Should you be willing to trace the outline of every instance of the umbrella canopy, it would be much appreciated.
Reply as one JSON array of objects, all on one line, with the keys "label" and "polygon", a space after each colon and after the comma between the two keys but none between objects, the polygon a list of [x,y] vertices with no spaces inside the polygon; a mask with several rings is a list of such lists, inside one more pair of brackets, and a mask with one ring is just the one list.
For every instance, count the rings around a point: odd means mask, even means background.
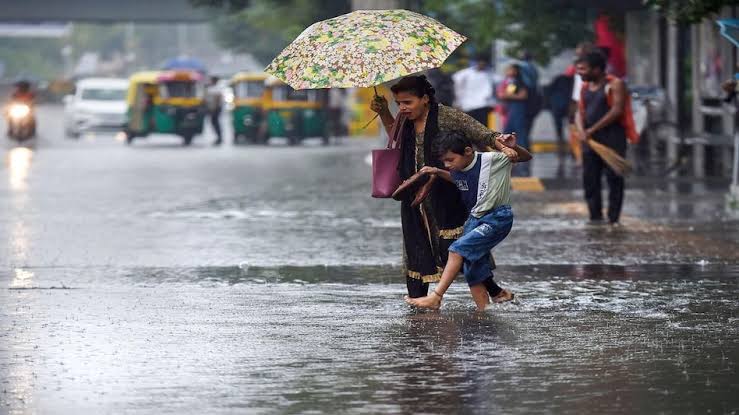
[{"label": "umbrella canopy", "polygon": [[169,70],[190,70],[202,73],[208,72],[205,66],[200,60],[194,58],[184,57],[178,57],[166,61],[162,69]]},{"label": "umbrella canopy", "polygon": [[361,10],[316,23],[309,27],[279,54],[265,70],[283,80],[295,89],[369,87],[407,75],[441,66],[447,58],[466,38],[433,19],[416,13],[404,10]]}]

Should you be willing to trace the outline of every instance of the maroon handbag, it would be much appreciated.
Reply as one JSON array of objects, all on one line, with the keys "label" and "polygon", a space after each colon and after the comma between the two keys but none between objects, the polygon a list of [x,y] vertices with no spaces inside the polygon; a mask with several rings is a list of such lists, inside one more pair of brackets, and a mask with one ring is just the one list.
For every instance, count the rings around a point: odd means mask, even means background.
[{"label": "maroon handbag", "polygon": [[402,126],[406,118],[405,116],[399,113],[395,120],[388,138],[388,142],[385,149],[372,150],[372,197],[377,198],[390,198],[401,183],[398,168],[401,156],[401,144]]}]

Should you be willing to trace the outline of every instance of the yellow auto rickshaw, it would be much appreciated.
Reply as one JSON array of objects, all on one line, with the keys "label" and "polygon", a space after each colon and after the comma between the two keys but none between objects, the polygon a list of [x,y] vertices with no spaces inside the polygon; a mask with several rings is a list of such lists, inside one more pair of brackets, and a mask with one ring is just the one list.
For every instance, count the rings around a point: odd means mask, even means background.
[{"label": "yellow auto rickshaw", "polygon": [[129,145],[136,137],[145,137],[152,133],[176,134],[182,137],[184,145],[190,145],[194,136],[202,133],[205,114],[203,76],[197,72],[177,70],[178,71],[151,71],[135,73],[131,76],[127,99],[128,106],[126,128],[125,126],[126,141]]},{"label": "yellow auto rickshaw", "polygon": [[264,81],[267,88],[267,99],[264,104],[264,109],[266,116],[266,139],[273,137],[286,137],[290,145],[299,144],[303,139],[311,137],[320,137],[326,146],[329,142],[329,132],[327,118],[327,90],[296,90],[273,76]]},{"label": "yellow auto rickshaw", "polygon": [[264,104],[269,98],[269,92],[265,85],[265,81],[268,77],[266,73],[240,72],[233,76],[230,84],[233,92],[232,117],[234,136],[232,141],[236,144],[246,141],[251,142],[262,143],[266,141],[264,124]]}]

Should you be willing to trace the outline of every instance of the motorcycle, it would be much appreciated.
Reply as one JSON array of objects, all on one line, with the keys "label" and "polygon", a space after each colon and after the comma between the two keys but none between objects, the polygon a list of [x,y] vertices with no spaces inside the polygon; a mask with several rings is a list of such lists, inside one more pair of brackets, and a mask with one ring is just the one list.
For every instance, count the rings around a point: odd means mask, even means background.
[{"label": "motorcycle", "polygon": [[35,121],[35,115],[32,106],[23,102],[11,102],[7,109],[6,115],[8,127],[7,132],[8,137],[20,142],[34,137],[36,132]]}]

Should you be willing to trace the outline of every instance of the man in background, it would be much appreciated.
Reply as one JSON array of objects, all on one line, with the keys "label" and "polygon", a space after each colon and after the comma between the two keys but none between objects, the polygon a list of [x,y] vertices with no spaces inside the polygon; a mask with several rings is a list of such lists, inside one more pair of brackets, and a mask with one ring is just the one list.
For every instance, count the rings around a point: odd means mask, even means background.
[{"label": "man in background", "polygon": [[493,78],[489,66],[489,58],[485,55],[481,54],[476,57],[476,62],[474,66],[456,72],[453,76],[456,106],[461,110],[471,116],[482,124],[488,126],[488,117],[493,101]]}]

